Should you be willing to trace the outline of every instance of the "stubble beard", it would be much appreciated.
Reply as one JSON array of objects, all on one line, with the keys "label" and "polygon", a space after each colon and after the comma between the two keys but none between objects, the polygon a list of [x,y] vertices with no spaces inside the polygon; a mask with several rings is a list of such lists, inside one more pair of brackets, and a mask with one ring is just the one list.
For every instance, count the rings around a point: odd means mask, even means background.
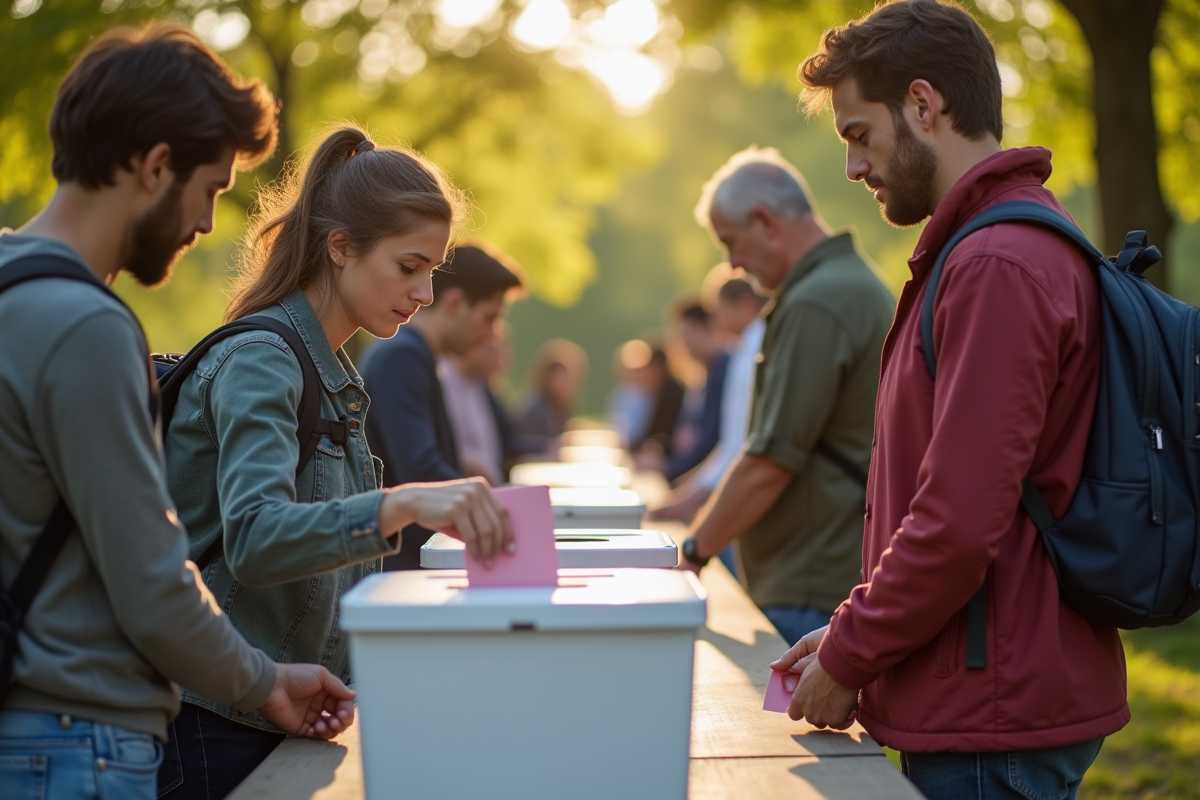
[{"label": "stubble beard", "polygon": [[932,146],[919,140],[901,117],[893,117],[896,145],[887,163],[887,180],[883,183],[887,190],[887,197],[881,204],[881,214],[886,221],[896,227],[908,227],[918,224],[932,214],[934,199],[934,178],[938,164],[936,152]]},{"label": "stubble beard", "polygon": [[142,286],[153,287],[160,285],[167,280],[175,263],[194,241],[194,235],[181,242],[180,233],[182,228],[181,211],[181,198],[184,184],[176,180],[159,203],[134,222],[125,245],[124,269]]}]

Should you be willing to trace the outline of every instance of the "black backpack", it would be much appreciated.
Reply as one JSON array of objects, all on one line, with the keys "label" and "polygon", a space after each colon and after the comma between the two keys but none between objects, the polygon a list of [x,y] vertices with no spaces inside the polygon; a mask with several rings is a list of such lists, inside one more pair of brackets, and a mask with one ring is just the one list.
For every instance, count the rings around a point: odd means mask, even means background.
[{"label": "black backpack", "polygon": [[[164,435],[177,401],[181,385],[211,346],[227,336],[251,330],[268,330],[281,336],[298,359],[304,378],[304,387],[298,411],[297,435],[300,447],[297,475],[314,455],[322,435],[344,445],[350,432],[346,419],[333,421],[320,418],[320,380],[308,349],[297,332],[285,324],[268,317],[257,315],[230,323],[212,332],[185,355],[155,354],[151,359],[159,384],[148,380],[151,417],[161,421]],[[18,645],[18,634],[35,597],[71,531],[77,526],[64,497],[56,505],[8,590],[0,586],[0,702],[7,690]],[[0,292],[27,281],[52,278],[72,280],[90,284],[124,306],[124,302],[82,264],[66,257],[43,255],[14,260],[0,270]],[[221,552],[223,538],[219,535],[196,562],[201,571]]]},{"label": "black backpack", "polygon": [[[965,224],[945,245],[931,271],[921,307],[920,330],[927,370],[936,378],[937,361],[932,345],[934,300],[943,268],[950,251],[967,235],[991,224],[1016,222],[1045,227],[1075,244],[1097,270],[1102,322],[1102,350],[1098,399],[1079,487],[1065,516],[1057,521],[1029,478],[1024,480],[1021,504],[1039,530],[1057,576],[1061,600],[1095,623],[1129,629],[1177,624],[1200,609],[1200,547],[1196,546],[1200,516],[1200,310],[1176,300],[1147,282],[1142,273],[1162,257],[1143,231],[1130,232],[1118,257],[1107,259],[1072,222],[1050,208],[1033,202],[1008,202],[989,208]],[[968,605],[967,668],[984,667],[987,582]]]}]

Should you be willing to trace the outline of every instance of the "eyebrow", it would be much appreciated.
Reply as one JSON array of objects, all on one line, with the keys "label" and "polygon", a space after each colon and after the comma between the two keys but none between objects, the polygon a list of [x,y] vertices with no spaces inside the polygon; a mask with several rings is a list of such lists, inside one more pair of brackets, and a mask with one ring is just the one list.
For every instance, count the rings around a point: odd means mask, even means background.
[{"label": "eyebrow", "polygon": [[431,263],[433,259],[418,251],[405,251],[399,255],[408,256],[413,256],[425,263]]},{"label": "eyebrow", "polygon": [[849,138],[849,131],[855,127],[866,124],[864,120],[856,119],[852,119],[844,124],[839,130],[838,133],[839,137],[844,140]]}]

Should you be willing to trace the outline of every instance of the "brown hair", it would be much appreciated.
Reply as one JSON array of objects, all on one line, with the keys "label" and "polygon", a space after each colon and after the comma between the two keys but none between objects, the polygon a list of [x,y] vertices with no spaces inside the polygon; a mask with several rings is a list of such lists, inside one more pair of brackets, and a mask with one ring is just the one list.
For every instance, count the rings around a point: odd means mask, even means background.
[{"label": "brown hair", "polygon": [[275,148],[277,136],[276,102],[261,80],[241,81],[193,31],[177,25],[153,22],[138,28],[118,28],[105,33],[84,51],[60,85],[50,118],[49,132],[53,146],[52,173],[58,182],[74,182],[92,190],[114,184],[117,168],[131,169],[132,159],[160,143],[170,145],[170,164],[178,182],[187,181],[198,165],[217,162],[229,147],[236,151],[238,166],[246,170],[269,157]]},{"label": "brown hair", "polygon": [[926,79],[946,100],[945,112],[951,117],[953,130],[974,141],[990,134],[999,142],[1003,132],[1001,83],[992,41],[977,21],[959,5],[937,0],[899,0],[877,8],[860,19],[826,31],[818,52],[804,61],[799,70],[799,78],[806,88],[801,98],[810,114],[824,109],[834,85],[849,76],[855,79],[862,97],[869,102],[882,102],[898,115],[913,80]]},{"label": "brown hair", "polygon": [[524,292],[525,284],[522,270],[514,260],[493,246],[477,241],[457,246],[452,256],[444,266],[435,271],[433,278],[434,305],[448,289],[457,288],[463,292],[469,304],[473,305],[501,294]]},{"label": "brown hair", "polygon": [[345,230],[352,253],[367,253],[387,236],[408,233],[430,221],[447,222],[454,230],[467,216],[466,200],[436,166],[411,150],[396,147],[376,148],[361,129],[348,125],[326,136],[303,167],[292,168],[279,184],[261,190],[239,260],[239,272],[225,316],[227,321],[247,316],[277,303],[299,287],[329,276],[327,240],[332,231]]}]

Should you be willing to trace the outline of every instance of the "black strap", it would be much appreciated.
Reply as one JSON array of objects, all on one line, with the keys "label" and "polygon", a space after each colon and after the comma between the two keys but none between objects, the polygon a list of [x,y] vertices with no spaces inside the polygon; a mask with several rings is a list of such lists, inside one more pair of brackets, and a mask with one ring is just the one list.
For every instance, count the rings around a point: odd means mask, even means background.
[{"label": "black strap", "polygon": [[868,474],[846,456],[823,440],[819,440],[815,447],[816,451],[840,468],[843,472],[865,490],[868,483]]},{"label": "black strap", "polygon": [[[213,331],[173,364],[163,377],[161,394],[164,420],[169,424],[183,384],[212,346],[226,337],[241,333],[260,330],[275,333],[284,339],[300,366],[303,377],[303,389],[297,412],[297,436],[299,447],[299,456],[296,469],[297,476],[313,458],[323,436],[328,437],[336,444],[343,445],[349,440],[350,424],[344,417],[336,421],[320,418],[320,378],[306,343],[297,331],[285,323],[265,315],[254,315],[227,324]],[[223,550],[223,536],[219,534],[194,563],[203,571]]]}]

